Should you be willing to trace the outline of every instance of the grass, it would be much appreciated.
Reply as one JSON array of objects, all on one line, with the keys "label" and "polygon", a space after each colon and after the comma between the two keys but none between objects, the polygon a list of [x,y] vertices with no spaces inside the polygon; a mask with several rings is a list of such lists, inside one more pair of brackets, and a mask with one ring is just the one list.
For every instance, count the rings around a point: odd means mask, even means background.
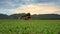
[{"label": "grass", "polygon": [[0,22],[0,34],[60,34],[60,20],[22,20],[10,19],[3,19],[5,20],[1,19]]}]

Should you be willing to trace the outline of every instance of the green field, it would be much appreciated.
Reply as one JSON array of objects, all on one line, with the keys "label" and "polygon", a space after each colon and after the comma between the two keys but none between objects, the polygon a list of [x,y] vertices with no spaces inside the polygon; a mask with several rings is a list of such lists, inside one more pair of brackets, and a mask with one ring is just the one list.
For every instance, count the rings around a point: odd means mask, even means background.
[{"label": "green field", "polygon": [[11,20],[6,19],[2,20],[4,19],[0,19],[0,34],[60,34],[60,20],[19,20],[9,19]]}]

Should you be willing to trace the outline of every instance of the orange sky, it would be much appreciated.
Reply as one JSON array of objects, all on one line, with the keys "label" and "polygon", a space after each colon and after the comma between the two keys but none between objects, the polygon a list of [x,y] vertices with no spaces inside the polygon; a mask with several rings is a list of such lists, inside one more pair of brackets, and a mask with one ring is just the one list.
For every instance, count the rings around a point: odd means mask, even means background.
[{"label": "orange sky", "polygon": [[24,5],[21,7],[16,8],[11,10],[12,12],[17,13],[28,13],[28,12],[32,14],[52,14],[56,12],[56,11],[60,11],[55,5],[37,5],[32,4],[28,5]]}]

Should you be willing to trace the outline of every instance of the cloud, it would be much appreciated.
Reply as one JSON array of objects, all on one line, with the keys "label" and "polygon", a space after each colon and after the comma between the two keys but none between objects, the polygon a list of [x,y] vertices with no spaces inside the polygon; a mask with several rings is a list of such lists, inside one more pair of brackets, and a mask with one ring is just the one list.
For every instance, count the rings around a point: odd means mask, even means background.
[{"label": "cloud", "polygon": [[0,0],[0,9],[7,9],[14,8],[20,6],[20,5],[22,2],[22,0],[16,0],[18,1],[14,0]]},{"label": "cloud", "polygon": [[[41,6],[47,9],[45,9],[46,12],[47,10],[52,10],[53,9],[52,13],[58,13],[59,12],[60,13],[60,0],[0,0],[0,13],[5,13],[5,14],[13,14],[17,12],[18,13],[26,12],[26,11],[28,8],[26,8],[27,7],[29,6],[29,9],[31,5],[31,6],[36,8],[38,7],[38,8],[42,8],[40,7]],[[40,12],[38,10],[40,9],[37,10],[39,14]],[[49,7],[52,7],[50,9],[48,9]],[[41,12],[42,14],[44,11]],[[16,10],[16,12],[13,11]],[[50,12],[47,12],[47,13],[50,13]],[[53,12],[54,10],[55,12]],[[30,10],[31,11],[30,9],[28,11]],[[37,12],[34,12],[37,13]],[[34,9],[33,10],[34,11]],[[25,8],[26,8],[26,9]],[[18,11],[17,11],[18,10]],[[24,10],[25,10],[25,11]]]},{"label": "cloud", "polygon": [[6,9],[13,8],[17,7],[21,5],[32,4],[42,3],[45,4],[43,3],[49,4],[47,3],[51,4],[55,4],[60,5],[60,0],[0,0],[0,8]]},{"label": "cloud", "polygon": [[19,7],[15,9],[10,10],[15,13],[26,13],[30,12],[32,14],[51,14],[56,12],[54,11],[60,11],[60,9],[56,8],[58,7],[54,5],[45,5],[41,4],[43,5],[38,5],[34,4],[34,6],[32,3],[31,5],[27,5],[20,7]]},{"label": "cloud", "polygon": [[12,9],[0,9],[0,13],[10,15],[14,13],[10,11]]}]

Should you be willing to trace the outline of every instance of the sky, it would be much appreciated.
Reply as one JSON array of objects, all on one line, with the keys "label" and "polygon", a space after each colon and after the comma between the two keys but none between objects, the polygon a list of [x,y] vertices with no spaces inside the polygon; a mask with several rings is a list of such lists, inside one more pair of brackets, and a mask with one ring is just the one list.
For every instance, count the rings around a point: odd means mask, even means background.
[{"label": "sky", "polygon": [[21,13],[31,13],[32,15],[35,14],[60,14],[60,0],[0,0],[0,13],[9,15],[14,14],[15,14],[18,13],[16,14]]}]

